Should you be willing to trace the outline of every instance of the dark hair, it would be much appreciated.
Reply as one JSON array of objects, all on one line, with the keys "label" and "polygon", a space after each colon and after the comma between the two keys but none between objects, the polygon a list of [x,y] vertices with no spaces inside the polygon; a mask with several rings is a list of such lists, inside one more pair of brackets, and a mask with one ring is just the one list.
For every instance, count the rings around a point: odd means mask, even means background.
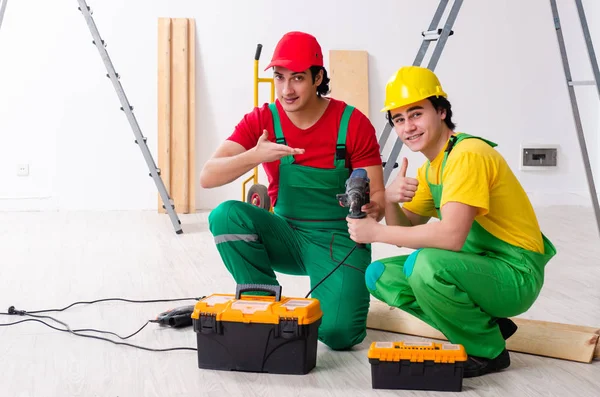
[{"label": "dark hair", "polygon": [[[452,111],[450,102],[444,97],[440,96],[439,97],[431,96],[427,98],[431,103],[434,108],[438,111],[443,108],[446,112],[446,116],[444,120],[447,126],[450,130],[454,130],[456,126],[452,119]],[[389,123],[393,128],[393,121],[391,115],[391,111],[387,111],[386,117]]]},{"label": "dark hair", "polygon": [[438,97],[432,96],[427,98],[432,104],[436,110],[445,109],[446,115],[444,121],[450,130],[455,130],[456,126],[454,122],[452,122],[452,111],[450,102],[444,97],[440,96]]},{"label": "dark hair", "polygon": [[320,84],[317,88],[317,93],[318,97],[326,95],[330,92],[329,84],[330,80],[328,76],[327,77],[327,72],[325,68],[320,66],[311,66],[310,69],[313,83],[315,82],[317,74],[323,69],[323,76],[322,80]]}]

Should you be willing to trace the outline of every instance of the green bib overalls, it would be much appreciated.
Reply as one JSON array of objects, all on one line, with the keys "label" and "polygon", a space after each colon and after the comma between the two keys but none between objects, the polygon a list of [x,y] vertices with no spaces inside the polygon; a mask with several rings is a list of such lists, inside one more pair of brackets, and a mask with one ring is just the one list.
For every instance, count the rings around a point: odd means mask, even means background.
[{"label": "green bib overalls", "polygon": [[[345,191],[345,183],[351,172],[345,165],[345,148],[348,123],[353,107],[347,106],[341,120],[333,169],[320,169],[295,164],[293,156],[286,156],[280,160],[279,192],[273,214],[263,209],[235,200],[224,202],[212,211],[209,217],[210,230],[214,236],[217,248],[225,265],[238,284],[247,283],[278,284],[275,272],[296,275],[309,275],[311,288],[330,272],[356,244],[349,238],[346,217],[349,209],[339,206],[336,195]],[[371,261],[371,248],[368,244],[365,249],[356,249],[345,262],[363,271],[342,265],[324,282],[315,289],[311,296],[320,301],[323,317],[318,339],[333,349],[340,350],[347,349],[361,342],[366,335],[366,321],[370,297],[365,285],[363,272]],[[275,104],[270,104],[277,143],[286,143]]]},{"label": "green bib overalls", "polygon": [[[461,252],[430,248],[418,249],[410,255],[387,258],[374,262],[369,266],[365,275],[367,286],[374,296],[392,306],[398,307],[419,318],[440,331],[453,343],[462,344],[469,355],[495,359],[505,348],[505,342],[496,323],[497,318],[516,316],[528,310],[537,298],[543,285],[545,264],[556,254],[555,246],[543,235],[544,255],[514,246],[495,237],[474,221]],[[438,215],[441,220],[440,206],[443,188],[442,180],[438,185],[429,183],[428,168],[426,173],[428,183]],[[493,146],[497,145],[482,138],[462,134],[452,137],[455,146],[463,139],[474,138],[481,139]],[[441,175],[452,147],[452,141],[443,158]]]}]

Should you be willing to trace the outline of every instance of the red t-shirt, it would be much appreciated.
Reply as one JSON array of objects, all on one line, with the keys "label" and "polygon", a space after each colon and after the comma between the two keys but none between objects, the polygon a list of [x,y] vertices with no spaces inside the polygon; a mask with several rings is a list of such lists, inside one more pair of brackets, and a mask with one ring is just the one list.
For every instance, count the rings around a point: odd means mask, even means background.
[{"label": "red t-shirt", "polygon": [[[334,163],[338,132],[341,119],[345,106],[345,102],[329,98],[330,102],[322,117],[310,128],[303,130],[297,127],[290,121],[277,99],[276,102],[282,129],[287,145],[291,147],[305,149],[305,154],[295,155],[295,164],[326,169],[335,167]],[[351,169],[373,166],[382,164],[378,143],[374,127],[365,115],[355,108],[350,118],[346,138],[346,165]],[[261,107],[257,107],[251,112],[245,115],[228,139],[238,143],[248,150],[254,147],[265,129],[268,131],[268,140],[275,142],[275,136],[272,115],[267,103]],[[279,182],[279,160],[268,163],[262,163],[269,182],[268,191],[273,206],[276,202]]]}]

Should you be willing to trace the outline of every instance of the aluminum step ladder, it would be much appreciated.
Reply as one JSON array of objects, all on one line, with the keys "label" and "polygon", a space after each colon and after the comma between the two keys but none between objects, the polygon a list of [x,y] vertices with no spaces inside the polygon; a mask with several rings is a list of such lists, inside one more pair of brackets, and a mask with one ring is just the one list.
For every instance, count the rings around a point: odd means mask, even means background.
[{"label": "aluminum step ladder", "polygon": [[574,81],[572,77],[567,54],[556,0],[550,0],[551,7],[562,61],[565,77],[572,109],[577,134],[586,173],[587,180],[595,215],[598,230],[600,234],[600,207],[598,199],[598,193],[595,186],[583,129],[574,87],[584,85],[596,85],[600,100],[600,73],[598,63],[593,46],[589,29],[582,2],[581,0],[574,0],[577,10],[593,73],[594,80],[590,81]]},{"label": "aluminum step ladder", "polygon": [[[440,0],[438,7],[427,30],[422,32],[423,40],[413,63],[413,66],[421,66],[431,42],[437,41],[430,59],[427,68],[434,71],[449,36],[453,34],[452,28],[464,0],[456,0],[449,12],[443,28],[437,28],[448,4],[449,0]],[[398,166],[396,162],[403,144],[397,136],[387,161],[384,161],[384,185],[386,185],[394,168]],[[387,122],[379,139],[380,151],[384,148],[390,135],[392,128]]]},{"label": "aluminum step ladder", "polygon": [[3,19],[5,12],[8,0],[0,0],[0,27],[1,29]]},{"label": "aluminum step ladder", "polygon": [[160,177],[160,170],[157,166],[146,144],[147,138],[143,136],[137,121],[133,113],[133,106],[131,106],[119,81],[120,75],[115,71],[106,48],[106,43],[101,38],[98,30],[92,17],[92,12],[85,0],[78,0],[79,4],[79,9],[82,13],[86,21],[93,38],[93,43],[98,50],[108,72],[106,76],[110,79],[121,103],[121,110],[124,111],[135,136],[135,142],[140,148],[150,171],[149,175],[153,178],[163,203],[163,208],[165,208],[170,219],[177,234],[183,233],[180,221],[175,211],[174,201],[170,198],[162,179]]}]

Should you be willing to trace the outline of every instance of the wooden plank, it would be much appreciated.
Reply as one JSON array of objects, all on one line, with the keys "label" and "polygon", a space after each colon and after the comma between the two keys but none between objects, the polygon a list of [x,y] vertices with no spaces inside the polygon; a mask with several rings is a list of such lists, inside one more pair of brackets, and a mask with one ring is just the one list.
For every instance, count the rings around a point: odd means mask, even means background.
[{"label": "wooden plank", "polygon": [[196,132],[196,80],[195,76],[196,70],[196,45],[195,34],[196,32],[194,19],[189,19],[189,36],[188,40],[189,56],[188,60],[189,64],[188,68],[189,74],[188,98],[189,106],[189,134],[188,153],[189,159],[188,183],[189,193],[188,212],[192,213],[196,212],[196,189],[195,154]]},{"label": "wooden plank", "polygon": [[357,108],[369,118],[369,92],[368,69],[368,51],[329,50],[329,66],[331,97],[341,100]]},{"label": "wooden plank", "polygon": [[[157,95],[158,109],[158,125],[157,129],[158,157],[158,166],[161,171],[161,178],[168,192],[171,192],[170,183],[170,164],[171,160],[170,156],[171,124],[171,18],[159,18],[158,23],[158,91]],[[161,213],[166,213],[163,204],[162,198],[157,193],[158,203],[158,211]]]},{"label": "wooden plank", "polygon": [[[564,324],[517,318],[512,318],[519,328],[515,334],[507,340],[507,349],[511,351],[563,359],[580,362],[589,363],[596,357],[600,358],[598,346],[598,341],[600,333],[600,328]],[[382,302],[372,301],[367,320],[367,328],[425,337],[435,339],[448,340],[442,333],[415,317],[397,308],[393,308]]]},{"label": "wooden plank", "polygon": [[180,213],[187,213],[189,208],[189,191],[188,187],[189,175],[189,100],[188,95],[189,73],[188,53],[189,49],[188,42],[188,30],[189,26],[187,18],[175,18],[171,20],[173,25],[172,40],[172,106],[171,163],[171,189],[176,211]]}]

